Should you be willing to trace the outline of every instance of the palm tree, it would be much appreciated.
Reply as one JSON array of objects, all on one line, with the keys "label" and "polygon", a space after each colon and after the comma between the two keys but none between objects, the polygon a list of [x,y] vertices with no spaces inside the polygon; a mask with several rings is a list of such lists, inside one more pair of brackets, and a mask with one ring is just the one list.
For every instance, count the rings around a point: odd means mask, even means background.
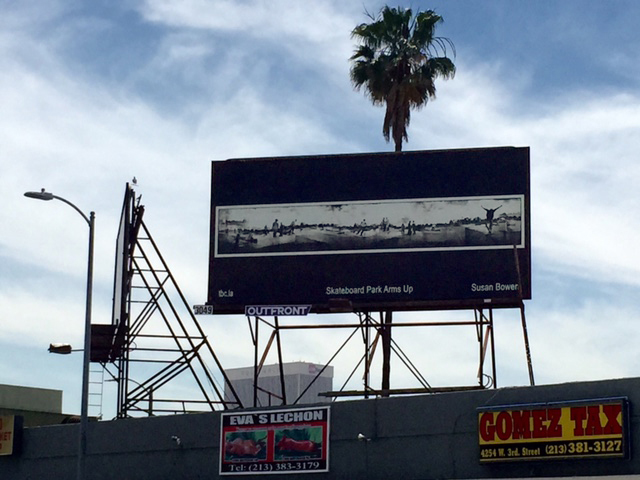
[{"label": "palm tree", "polygon": [[452,42],[447,38],[435,36],[436,26],[444,20],[432,10],[420,11],[414,16],[411,9],[393,8],[385,6],[376,19],[367,13],[372,22],[359,25],[352,32],[352,37],[358,40],[360,44],[351,58],[352,63],[350,73],[352,83],[355,89],[365,88],[365,92],[371,99],[374,105],[387,105],[383,126],[383,135],[388,142],[393,137],[396,152],[402,151],[402,140],[408,141],[407,128],[410,122],[410,110],[414,108],[419,109],[436,96],[435,80],[438,76],[446,79],[453,78],[456,70],[454,63],[446,55],[449,46],[455,57],[455,48]]}]

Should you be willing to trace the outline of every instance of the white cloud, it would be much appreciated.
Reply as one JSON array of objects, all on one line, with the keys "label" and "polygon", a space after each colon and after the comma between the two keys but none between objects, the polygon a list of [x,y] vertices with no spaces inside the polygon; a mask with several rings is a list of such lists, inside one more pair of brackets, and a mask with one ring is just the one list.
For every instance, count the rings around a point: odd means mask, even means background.
[{"label": "white cloud", "polygon": [[14,345],[26,346],[37,344],[44,350],[51,343],[59,342],[72,344],[79,348],[83,341],[82,335],[85,315],[84,304],[84,290],[81,285],[76,295],[64,295],[57,298],[47,298],[47,286],[39,284],[40,289],[34,299],[34,292],[16,288],[4,290],[0,296],[0,313],[3,326],[0,336],[0,341],[9,342]]},{"label": "white cloud", "polygon": [[640,358],[635,347],[637,334],[632,319],[637,315],[632,302],[618,305],[604,305],[594,299],[586,301],[584,306],[573,310],[561,309],[545,312],[544,317],[544,325],[530,327],[534,366],[541,383],[555,383],[568,381],[595,380],[635,376],[640,362]]},{"label": "white cloud", "polygon": [[227,1],[208,2],[203,0],[178,1],[174,0],[147,0],[140,9],[141,15],[151,22],[187,30],[195,29],[230,35],[234,42],[239,42],[249,50],[266,41],[272,43],[294,55],[297,62],[320,64],[326,69],[333,69],[341,62],[345,63],[352,49],[349,36],[355,24],[353,19],[362,13],[359,9],[332,2],[315,3],[312,5],[284,0],[268,1],[259,0],[243,2]]},{"label": "white cloud", "polygon": [[[175,0],[146,0],[140,10],[144,17],[150,21],[181,28],[197,28],[231,32],[244,32],[253,37],[294,37],[318,42],[325,41],[336,31],[336,26],[346,25],[349,31],[354,27],[345,21],[345,13],[354,10],[340,4],[339,10],[333,2],[316,3],[311,6],[304,4],[282,0],[269,1],[257,0],[240,2],[228,0],[224,0],[213,3],[202,0],[179,1]],[[335,28],[325,28],[329,25]]]},{"label": "white cloud", "polygon": [[515,83],[502,80],[502,68],[462,66],[454,81],[440,82],[438,99],[413,115],[408,148],[462,148],[500,145],[531,146],[532,235],[535,249],[543,255],[543,260],[534,259],[538,266],[598,280],[638,284],[640,262],[634,246],[640,239],[640,223],[635,213],[640,206],[640,197],[635,184],[640,172],[634,153],[640,149],[640,138],[635,134],[640,128],[640,97],[629,93],[613,93],[596,96],[591,92],[568,92],[564,98],[554,99],[532,110],[528,108],[530,102],[521,91],[528,83],[525,77]]}]

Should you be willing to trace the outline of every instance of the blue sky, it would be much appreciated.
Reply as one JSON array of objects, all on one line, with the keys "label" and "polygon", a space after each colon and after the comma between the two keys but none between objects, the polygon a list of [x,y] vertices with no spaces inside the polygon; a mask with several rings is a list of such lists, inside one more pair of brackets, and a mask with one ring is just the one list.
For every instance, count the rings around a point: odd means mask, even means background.
[{"label": "blue sky", "polygon": [[[391,151],[381,134],[383,112],[350,86],[348,59],[354,48],[349,31],[381,8],[382,2],[209,1],[195,0],[56,1],[0,0],[0,202],[0,372],[0,383],[64,389],[66,412],[79,411],[80,355],[52,358],[45,349],[53,341],[81,344],[86,256],[86,228],[78,215],[60,202],[40,203],[24,198],[22,192],[44,188],[97,215],[94,317],[98,323],[109,323],[115,240],[124,184],[136,175],[146,210],[145,220],[191,304],[203,303],[206,297],[209,227],[210,161],[242,157]],[[638,194],[640,131],[640,4],[634,0],[449,1],[396,2],[415,10],[432,8],[445,18],[437,33],[450,38],[456,46],[457,78],[437,83],[438,98],[413,115],[406,150],[481,147],[508,145],[531,147],[533,298],[526,306],[533,363],[537,384],[638,375],[637,297],[640,289]],[[435,328],[396,338],[432,385],[473,384],[476,366],[475,332]],[[503,311],[496,316],[498,382],[500,386],[529,384],[518,314]],[[237,367],[253,363],[245,318],[200,318],[224,366]],[[331,352],[317,346],[334,340],[328,332],[293,341],[285,359],[325,362]],[[353,366],[347,361],[335,371],[338,385]],[[398,369],[397,386],[410,386]],[[116,399],[105,397],[106,412]]]}]

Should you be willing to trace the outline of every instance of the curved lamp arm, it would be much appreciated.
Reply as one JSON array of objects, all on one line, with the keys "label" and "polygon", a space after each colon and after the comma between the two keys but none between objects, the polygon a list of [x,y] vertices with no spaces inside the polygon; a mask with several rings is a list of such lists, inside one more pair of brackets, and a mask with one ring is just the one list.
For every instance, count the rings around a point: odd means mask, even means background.
[{"label": "curved lamp arm", "polygon": [[67,204],[77,211],[85,220],[90,227],[91,225],[90,219],[76,206],[76,205],[62,197],[53,194],[49,192],[46,192],[44,188],[40,192],[36,192],[30,191],[24,193],[24,196],[31,198],[47,201],[54,199],[59,200]]}]

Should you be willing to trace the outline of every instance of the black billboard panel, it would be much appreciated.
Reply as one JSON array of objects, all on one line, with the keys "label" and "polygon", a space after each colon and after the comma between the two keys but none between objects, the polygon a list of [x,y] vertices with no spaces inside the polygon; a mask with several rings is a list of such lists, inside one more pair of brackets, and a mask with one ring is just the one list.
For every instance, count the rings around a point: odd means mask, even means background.
[{"label": "black billboard panel", "polygon": [[[121,357],[129,320],[129,301],[133,271],[132,261],[143,211],[143,207],[135,205],[136,201],[135,192],[127,182],[126,186],[116,242],[116,251],[114,275],[114,283],[112,313],[112,319],[113,343],[110,351],[100,353],[108,355],[111,361]],[[105,336],[108,331],[107,327],[95,326],[102,329],[97,336]],[[105,343],[105,339],[101,338],[98,343]]]},{"label": "black billboard panel", "polygon": [[348,304],[355,310],[389,309],[400,310],[483,304],[512,304],[531,297],[530,266],[529,148],[502,147],[479,149],[227,160],[212,163],[212,195],[210,261],[208,302],[214,313],[241,313],[251,305],[311,305],[314,312],[330,312],[335,304]]}]

